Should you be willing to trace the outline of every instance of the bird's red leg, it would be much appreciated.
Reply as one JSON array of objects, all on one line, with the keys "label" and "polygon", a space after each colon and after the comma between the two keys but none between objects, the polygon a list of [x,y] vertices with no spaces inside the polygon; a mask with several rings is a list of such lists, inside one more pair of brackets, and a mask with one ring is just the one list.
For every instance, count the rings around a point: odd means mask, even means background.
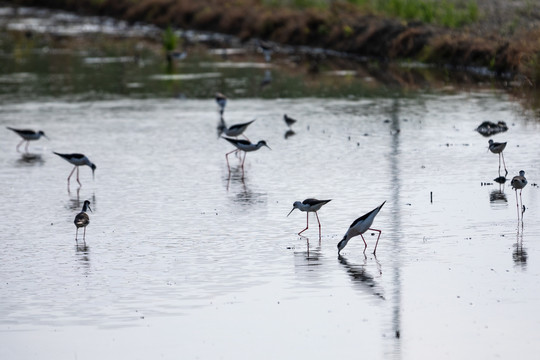
[{"label": "bird's red leg", "polygon": [[379,232],[379,233],[376,243],[373,253],[374,255],[376,252],[376,251],[379,239],[381,235],[382,231],[380,230],[375,229],[371,228],[367,229],[370,230],[375,231]]},{"label": "bird's red leg", "polygon": [[79,168],[80,167],[76,166],[77,172],[77,182],[78,182],[81,187],[83,185],[80,183],[79,176]]},{"label": "bird's red leg", "polygon": [[505,177],[508,173],[505,163],[504,158],[504,157],[503,153],[501,152],[500,154],[502,158],[503,163],[505,171]]},{"label": "bird's red leg", "polygon": [[78,166],[75,166],[70,174],[67,179],[68,183],[68,188],[70,183],[70,178],[73,174],[75,170],[77,167]]},{"label": "bird's red leg", "polygon": [[309,223],[309,212],[306,212],[306,228],[299,232],[298,235],[299,235],[308,229]]},{"label": "bird's red leg", "polygon": [[321,237],[321,225],[318,217],[317,212],[315,212],[319,227],[319,237]]},{"label": "bird's red leg", "polygon": [[20,144],[21,146],[24,141],[27,141],[23,139],[17,146],[16,149],[18,153],[19,151]]},{"label": "bird's red leg", "polygon": [[28,147],[30,142],[27,140],[25,148],[25,153],[28,153]]},{"label": "bird's red leg", "polygon": [[78,231],[78,226],[76,229],[76,236],[75,240],[77,241]]},{"label": "bird's red leg", "polygon": [[519,205],[517,193],[517,189],[515,190],[516,196],[516,203],[518,218],[518,222],[519,220]]},{"label": "bird's red leg", "polygon": [[226,159],[229,171],[230,173],[230,167],[228,159],[228,155],[234,152],[238,152],[238,149],[237,149],[235,150],[234,150],[230,152],[226,153]]},{"label": "bird's red leg", "polygon": [[85,240],[86,227],[84,227],[83,240],[84,242]]},{"label": "bird's red leg", "polygon": [[362,234],[359,235],[361,236],[363,240],[365,245],[364,252],[364,254],[367,247],[367,244]]}]

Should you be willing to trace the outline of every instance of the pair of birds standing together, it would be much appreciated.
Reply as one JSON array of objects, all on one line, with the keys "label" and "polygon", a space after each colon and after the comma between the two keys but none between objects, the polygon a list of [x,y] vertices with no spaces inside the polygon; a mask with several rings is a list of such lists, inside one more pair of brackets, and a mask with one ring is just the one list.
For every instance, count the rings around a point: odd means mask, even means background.
[{"label": "pair of birds standing together", "polygon": [[[223,115],[227,101],[227,97],[223,94],[219,92],[215,94],[215,99],[219,107],[220,116],[219,135],[223,133],[229,137],[222,137],[237,148],[236,149],[225,154],[229,172],[230,170],[230,165],[228,160],[228,156],[233,153],[237,153],[242,150],[244,153],[241,164],[242,170],[244,169],[244,165],[247,152],[255,151],[264,146],[270,148],[264,140],[260,140],[258,143],[254,144],[243,134],[249,125],[253,123],[255,119],[245,123],[235,124],[227,127],[224,120]],[[246,139],[237,139],[241,134]]]},{"label": "pair of birds standing together", "polygon": [[[376,216],[386,202],[385,200],[381,205],[369,212],[356,219],[350,226],[343,238],[337,245],[338,251],[338,256],[348,243],[351,238],[360,235],[365,243],[364,252],[368,246],[363,236],[363,235],[368,229],[379,233],[377,238],[375,247],[373,253],[375,255],[378,243],[378,242],[382,232],[381,230],[370,228]],[[321,200],[310,198],[301,202],[299,201],[294,202],[293,207],[287,216],[289,216],[295,209],[299,209],[301,211],[306,212],[306,228],[299,232],[298,236],[309,228],[309,212],[314,212],[318,221],[319,229],[319,237],[321,232],[321,225],[316,211],[332,200]]]},{"label": "pair of birds standing together", "polygon": [[[520,169],[519,175],[513,177],[511,181],[511,187],[515,190],[516,194],[516,204],[518,212],[518,218],[519,220],[520,207],[521,209],[521,217],[523,217],[523,213],[525,210],[522,200],[522,190],[528,183],[525,177],[525,171]],[[508,173],[508,171],[505,164],[503,152],[508,142],[494,142],[491,138],[488,142],[488,147],[491,152],[499,155],[499,175],[500,177],[501,162],[501,158],[504,167],[505,173],[505,177]],[[519,199],[520,200],[518,203],[517,191],[520,190]]]},{"label": "pair of birds standing together", "polygon": [[[54,152],[57,155],[74,165],[74,167],[67,179],[69,189],[70,179],[76,169],[77,171],[76,179],[80,186],[81,184],[79,177],[79,167],[86,165],[92,169],[92,175],[94,176],[96,165],[91,162],[86,155],[77,153],[65,154]],[[10,127],[6,127],[21,136],[22,140],[17,146],[15,150],[19,151],[19,147],[26,141],[25,151],[28,152],[29,142],[37,140],[42,136],[48,139],[48,138],[43,131],[36,131],[29,129],[17,129]],[[84,227],[84,231],[83,240],[85,240],[86,227],[89,223],[89,217],[86,213],[87,209],[91,211],[90,203],[87,199],[83,205],[81,212],[77,214],[74,220],[76,227],[76,241],[77,239],[79,227]]]}]

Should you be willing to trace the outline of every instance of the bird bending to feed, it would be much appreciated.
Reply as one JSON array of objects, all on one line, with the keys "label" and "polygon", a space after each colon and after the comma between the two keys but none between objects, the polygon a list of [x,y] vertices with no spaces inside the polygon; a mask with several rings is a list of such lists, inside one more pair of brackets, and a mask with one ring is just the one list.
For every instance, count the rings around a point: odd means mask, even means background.
[{"label": "bird bending to feed", "polygon": [[48,139],[48,138],[42,130],[36,132],[36,131],[28,129],[16,129],[11,127],[7,127],[7,129],[11,130],[21,136],[23,140],[17,145],[16,150],[19,151],[19,147],[26,141],[25,152],[29,152],[28,151],[29,142],[31,141],[40,139],[41,136],[43,136]]},{"label": "bird bending to feed", "polygon": [[284,120],[287,125],[287,126],[291,127],[293,124],[297,122],[297,120],[290,117],[286,114],[284,114]]},{"label": "bird bending to feed", "polygon": [[76,239],[75,239],[77,242],[78,232],[79,228],[83,227],[84,228],[83,241],[85,241],[85,237],[86,227],[90,222],[90,220],[88,214],[86,213],[88,210],[92,211],[90,207],[90,202],[89,200],[85,200],[83,206],[82,211],[75,216],[74,223],[76,227]]},{"label": "bird bending to feed", "polygon": [[353,237],[360,235],[365,243],[364,253],[367,247],[367,244],[362,234],[369,230],[375,231],[379,232],[379,233],[373,253],[375,255],[380,236],[382,231],[380,230],[370,228],[376,216],[385,203],[385,200],[380,206],[365,214],[359,218],[354,221],[349,228],[342,240],[337,244],[338,251],[338,255],[347,244],[349,240]]},{"label": "bird bending to feed", "polygon": [[505,175],[509,174],[508,173],[505,163],[504,159],[503,150],[505,149],[507,142],[502,143],[496,142],[490,139],[488,142],[489,144],[489,149],[492,153],[497,154],[499,154],[499,174],[500,176],[500,172],[501,158],[502,156],[502,159],[505,171]]},{"label": "bird bending to feed", "polygon": [[[521,203],[522,214],[523,216],[524,209],[521,196],[522,190],[527,184],[527,180],[525,177],[525,171],[521,169],[518,176],[514,176],[511,181],[511,185],[514,190],[515,188],[516,194],[516,202],[518,213],[518,220],[519,218],[519,213],[520,205]],[[520,203],[518,203],[517,192],[517,190],[520,190]]]},{"label": "bird bending to feed", "polygon": [[316,216],[318,222],[319,228],[319,236],[321,233],[321,225],[318,217],[317,212],[321,207],[331,201],[331,199],[327,200],[321,200],[309,198],[301,202],[297,201],[293,203],[293,207],[287,216],[289,216],[295,209],[299,209],[301,211],[306,212],[306,228],[299,232],[298,235],[299,235],[308,229],[309,223],[309,212],[314,212]]},{"label": "bird bending to feed", "polygon": [[91,162],[85,155],[76,153],[70,154],[63,154],[55,152],[53,153],[57,155],[74,165],[74,167],[67,179],[68,183],[68,188],[70,183],[70,178],[75,170],[77,170],[77,182],[82,185],[79,180],[79,166],[88,165],[92,170],[93,178],[94,176],[94,172],[97,166]]},{"label": "bird bending to feed", "polygon": [[[245,123],[236,124],[229,127],[224,127],[223,132],[228,136],[237,137],[243,134],[243,133],[251,123],[253,123],[256,119],[253,120]],[[247,139],[245,135],[243,136]]]},{"label": "bird bending to feed", "polygon": [[223,94],[219,92],[218,91],[215,95],[215,99],[220,109],[220,114],[223,114],[227,101],[227,97]]},{"label": "bird bending to feed", "polygon": [[259,149],[263,146],[268,147],[271,151],[271,149],[264,140],[259,141],[256,145],[247,140],[227,138],[226,136],[222,138],[226,140],[238,148],[230,152],[226,153],[226,158],[228,167],[230,172],[230,166],[228,160],[228,155],[235,152],[242,151],[246,153],[243,158],[241,166],[243,170],[245,159],[247,152],[255,151]]}]

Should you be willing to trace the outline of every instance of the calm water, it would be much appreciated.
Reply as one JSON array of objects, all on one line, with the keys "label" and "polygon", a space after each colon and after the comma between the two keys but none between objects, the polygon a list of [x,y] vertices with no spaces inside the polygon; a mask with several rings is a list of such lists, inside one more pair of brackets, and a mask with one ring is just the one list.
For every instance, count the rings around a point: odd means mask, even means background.
[{"label": "calm water", "polygon": [[[366,95],[353,89],[366,89],[366,82],[321,74],[322,82],[346,82],[335,97],[313,93],[306,97],[284,96],[279,86],[269,98],[250,92],[251,71],[261,74],[266,68],[243,66],[233,75],[217,63],[208,66],[219,83],[204,79],[173,78],[156,65],[147,67],[137,95],[107,90],[61,90],[54,96],[46,96],[50,82],[41,71],[29,72],[0,96],[0,186],[2,192],[0,216],[0,359],[237,358],[273,359],[350,357],[359,354],[368,359],[530,358],[538,352],[540,253],[539,195],[540,153],[537,144],[540,122],[501,91],[403,92],[376,89]],[[217,136],[218,114],[212,93],[221,85],[242,90],[230,98],[224,117],[229,124],[257,119],[245,133],[253,142],[264,138],[271,148],[247,154],[244,180],[236,158],[231,156],[232,173],[228,172],[224,154],[234,148]],[[517,220],[515,193],[508,185],[497,185],[498,156],[487,152],[487,139],[473,130],[483,120],[506,121],[511,129],[491,138],[509,142],[504,154],[510,177],[524,169],[530,184],[522,191],[526,210],[522,226]],[[367,235],[368,249],[364,257],[361,238],[354,238],[338,258],[336,245],[353,220],[387,200],[373,227],[383,230],[376,257],[371,254],[376,236]],[[295,211],[287,218],[293,202],[309,197],[334,199],[318,212],[323,227],[320,241],[314,215],[303,238],[295,234],[305,227],[305,213]],[[97,166],[95,181],[88,166],[80,169],[81,189],[73,182],[68,191],[66,179],[73,166],[51,152],[84,152]],[[30,143],[30,157],[14,151],[19,138],[4,126],[28,127],[44,130],[50,139]],[[87,198],[93,203],[85,245],[75,243],[73,219]],[[159,85],[155,97],[146,85],[166,74],[170,87],[187,89],[181,97]],[[285,112],[298,120],[291,136],[282,118]],[[273,74],[293,83],[275,65]],[[21,64],[4,56],[3,61],[15,67]],[[108,62],[97,66],[114,74]],[[85,55],[70,54],[73,59],[84,62]],[[92,78],[93,72],[81,71],[81,78]],[[200,86],[209,96],[191,92]],[[6,72],[3,76],[13,80],[17,73]],[[28,77],[37,83],[28,87]]]}]

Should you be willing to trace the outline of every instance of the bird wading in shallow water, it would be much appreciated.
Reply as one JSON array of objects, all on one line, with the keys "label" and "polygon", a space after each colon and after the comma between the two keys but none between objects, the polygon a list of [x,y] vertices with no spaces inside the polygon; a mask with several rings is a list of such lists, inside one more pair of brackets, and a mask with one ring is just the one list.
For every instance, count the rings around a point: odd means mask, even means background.
[{"label": "bird wading in shallow water", "polygon": [[382,231],[376,229],[370,228],[376,216],[385,203],[385,200],[380,206],[365,214],[353,222],[346,233],[341,241],[337,245],[339,255],[341,250],[345,247],[350,239],[356,236],[360,235],[365,243],[364,253],[367,247],[367,244],[362,234],[369,230],[375,231],[379,233],[373,253],[375,255],[380,236]]},{"label": "bird wading in shallow water", "polygon": [[295,122],[296,124],[297,120],[290,117],[286,114],[284,114],[284,118],[283,116],[285,122],[288,127],[291,127]]},{"label": "bird wading in shallow water", "polygon": [[502,160],[504,167],[505,173],[505,177],[508,173],[504,159],[503,150],[505,149],[507,142],[502,143],[496,142],[490,139],[488,142],[489,144],[489,149],[492,153],[500,155],[499,156],[499,174],[500,176],[501,158],[502,156]]},{"label": "bird wading in shallow water", "polygon": [[321,225],[318,217],[317,212],[321,207],[331,201],[331,199],[327,200],[321,200],[309,198],[301,202],[297,201],[293,203],[293,207],[287,216],[288,217],[295,209],[299,209],[301,211],[306,212],[306,228],[299,232],[298,235],[300,235],[309,228],[309,212],[314,212],[316,216],[318,222],[319,228],[319,238],[321,234]]},{"label": "bird wading in shallow water", "polygon": [[215,99],[219,107],[220,114],[223,115],[224,111],[227,101],[227,97],[223,94],[219,92],[215,94]]},{"label": "bird wading in shallow water", "polygon": [[42,136],[48,139],[48,138],[42,130],[36,132],[36,131],[28,129],[17,129],[10,127],[6,128],[18,134],[23,140],[17,145],[16,149],[19,153],[19,147],[26,141],[25,152],[28,152],[28,148],[30,140],[31,141],[38,140]]},{"label": "bird wading in shallow water", "polygon": [[74,223],[76,227],[76,239],[75,239],[77,242],[78,232],[79,228],[83,227],[84,229],[83,237],[83,241],[85,241],[85,237],[86,227],[90,222],[90,220],[88,214],[86,213],[88,210],[92,211],[90,207],[90,202],[89,200],[85,200],[82,209],[82,211],[75,216]]},{"label": "bird wading in shallow water", "polygon": [[[521,169],[518,176],[514,176],[511,181],[511,185],[514,190],[515,188],[516,194],[516,202],[518,214],[518,219],[519,221],[520,206],[521,208],[521,217],[523,220],[523,214],[525,210],[525,209],[522,202],[522,190],[527,184],[527,180],[525,177],[525,171]],[[517,191],[520,190],[519,198],[520,202],[518,202]]]},{"label": "bird wading in shallow water", "polygon": [[233,139],[224,137],[222,138],[226,140],[238,148],[230,152],[226,153],[226,158],[229,171],[230,171],[230,167],[228,159],[228,155],[235,152],[241,151],[245,152],[241,165],[242,169],[244,168],[244,164],[247,152],[255,151],[259,149],[264,146],[271,149],[264,140],[259,141],[256,145],[247,140],[237,139]]},{"label": "bird wading in shallow water", "polygon": [[63,154],[55,152],[53,153],[57,155],[74,165],[74,167],[67,179],[68,183],[68,188],[70,183],[70,178],[75,170],[77,170],[77,182],[82,185],[79,180],[79,166],[87,165],[92,169],[92,173],[94,178],[94,172],[97,166],[91,162],[85,155],[76,153],[68,154]]}]

